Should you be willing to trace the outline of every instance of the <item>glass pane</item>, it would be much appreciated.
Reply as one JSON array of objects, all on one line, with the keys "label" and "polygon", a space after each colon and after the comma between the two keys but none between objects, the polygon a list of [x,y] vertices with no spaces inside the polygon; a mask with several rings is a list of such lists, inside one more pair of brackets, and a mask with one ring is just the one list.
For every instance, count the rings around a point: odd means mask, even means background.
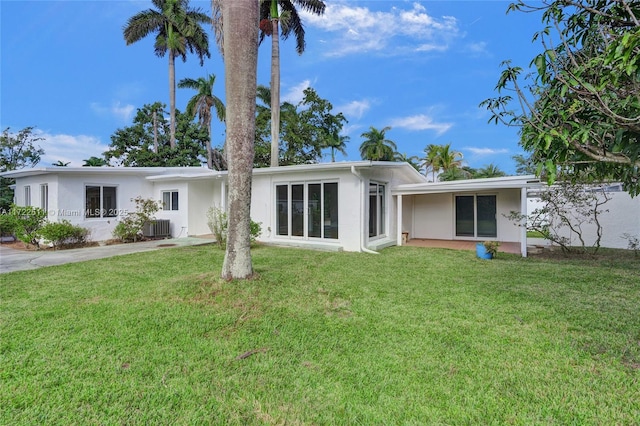
[{"label": "glass pane", "polygon": [[177,210],[179,209],[178,198],[178,193],[179,192],[175,191],[171,193],[172,200],[171,209],[173,210]]},{"label": "glass pane", "polygon": [[369,237],[373,237],[377,235],[378,208],[377,207],[377,185],[372,183],[371,182],[369,192]]},{"label": "glass pane", "polygon": [[41,184],[41,208],[44,210],[48,210],[48,186],[47,184],[43,184],[42,186]]},{"label": "glass pane", "polygon": [[496,204],[496,195],[482,196],[478,195],[477,198],[477,237],[497,237]]},{"label": "glass pane", "polygon": [[100,217],[100,186],[86,186],[86,196],[85,213],[86,217]]},{"label": "glass pane", "polygon": [[113,217],[117,216],[116,191],[116,187],[103,187],[103,217]]},{"label": "glass pane", "polygon": [[304,236],[304,185],[300,184],[291,185],[292,194],[292,198],[291,227],[292,227],[291,234],[293,236]]},{"label": "glass pane", "polygon": [[169,192],[163,192],[162,194],[163,198],[162,203],[163,201],[163,210],[170,210],[171,206],[170,201],[171,203],[170,194]]},{"label": "glass pane", "polygon": [[379,235],[384,235],[386,231],[385,226],[385,211],[386,213],[385,204],[385,185],[378,185],[378,195],[379,217],[378,219],[379,223]]},{"label": "glass pane", "polygon": [[315,237],[320,238],[322,235],[322,221],[321,198],[321,184],[308,184],[308,202],[307,200],[308,207],[308,237]]},{"label": "glass pane", "polygon": [[456,236],[461,236],[474,237],[474,196],[456,196]]},{"label": "glass pane", "polygon": [[324,238],[333,239],[338,239],[338,183],[325,183],[324,186]]},{"label": "glass pane", "polygon": [[288,227],[288,217],[289,213],[288,196],[288,185],[278,185],[276,188],[277,205],[276,226],[276,231],[277,235],[283,235],[287,236],[289,234]]}]

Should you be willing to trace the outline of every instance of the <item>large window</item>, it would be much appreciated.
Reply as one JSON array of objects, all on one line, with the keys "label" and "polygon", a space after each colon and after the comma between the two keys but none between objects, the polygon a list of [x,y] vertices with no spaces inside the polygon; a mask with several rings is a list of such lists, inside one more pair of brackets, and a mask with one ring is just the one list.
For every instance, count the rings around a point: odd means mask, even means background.
[{"label": "large window", "polygon": [[115,217],[117,216],[116,187],[108,186],[86,186],[85,189],[86,205],[85,216],[88,218]]},{"label": "large window", "polygon": [[478,238],[486,237],[493,238],[497,237],[497,222],[496,217],[497,207],[495,195],[460,195],[455,197],[455,214],[456,236]]},{"label": "large window", "polygon": [[175,211],[179,209],[178,196],[178,191],[163,191],[162,194],[163,206],[163,210],[168,211]]},{"label": "large window", "polygon": [[369,186],[369,237],[383,236],[386,232],[385,228],[386,214],[386,210],[385,185],[375,182],[371,182]]},{"label": "large window", "polygon": [[276,218],[276,234],[280,236],[332,239],[338,239],[338,182],[315,182],[309,183],[285,184],[276,186],[276,203],[277,207]]}]

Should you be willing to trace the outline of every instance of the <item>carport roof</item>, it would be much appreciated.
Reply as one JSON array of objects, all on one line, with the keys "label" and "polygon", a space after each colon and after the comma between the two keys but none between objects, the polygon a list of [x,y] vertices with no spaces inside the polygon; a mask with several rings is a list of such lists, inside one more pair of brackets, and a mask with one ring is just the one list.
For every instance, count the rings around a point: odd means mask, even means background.
[{"label": "carport roof", "polygon": [[392,195],[414,195],[438,193],[442,193],[465,192],[493,190],[515,188],[536,188],[544,186],[537,177],[533,175],[526,175],[524,176],[511,176],[495,178],[474,179],[440,182],[433,182],[414,184],[407,184],[399,185],[391,189]]}]

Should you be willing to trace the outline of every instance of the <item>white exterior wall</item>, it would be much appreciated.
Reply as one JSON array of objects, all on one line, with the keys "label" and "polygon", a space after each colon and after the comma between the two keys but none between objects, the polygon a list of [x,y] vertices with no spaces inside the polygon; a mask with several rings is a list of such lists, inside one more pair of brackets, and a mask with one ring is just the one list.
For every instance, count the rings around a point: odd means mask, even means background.
[{"label": "white exterior wall", "polygon": [[[414,196],[412,229],[410,233],[410,238],[438,239],[451,240],[455,239],[455,195],[496,195],[497,211],[496,215],[497,225],[497,240],[505,242],[520,242],[520,228],[504,216],[515,210],[520,211],[520,189],[504,189],[493,191],[453,194],[447,193],[418,195]],[[482,241],[487,238],[478,238]]]},{"label": "white exterior wall", "polygon": [[221,207],[221,179],[216,180],[200,180],[190,182],[188,187],[189,205],[189,209],[187,234],[191,236],[211,234],[207,221],[207,212],[212,206]]},{"label": "white exterior wall", "polygon": [[[360,251],[360,212],[357,206],[361,197],[357,178],[348,171],[341,170],[323,171],[313,171],[305,170],[305,172],[269,175],[254,173],[252,181],[251,219],[262,224],[262,233],[258,240],[269,243],[322,248],[351,251]],[[338,239],[329,239],[281,236],[276,235],[276,215],[275,188],[277,184],[319,183],[319,182],[338,182]]]},{"label": "white exterior wall", "polygon": [[[121,216],[136,210],[135,202],[131,200],[139,196],[146,198],[152,194],[152,185],[140,176],[113,175],[109,176],[72,174],[74,175],[59,175],[58,180],[57,207],[58,219],[65,219],[75,224],[91,230],[90,239],[96,241],[107,240],[113,238],[112,233]],[[116,193],[118,216],[106,218],[85,218],[85,189],[87,185],[117,186]],[[53,195],[50,191],[50,208]]]},{"label": "white exterior wall", "polygon": [[[600,209],[605,210],[599,217],[599,221],[603,229],[601,243],[601,247],[627,249],[629,240],[622,237],[625,233],[640,239],[640,197],[631,198],[627,192],[612,192],[608,194],[610,198]],[[593,246],[597,237],[597,228],[595,224],[585,224],[582,226],[583,232],[582,234],[587,246]],[[564,228],[560,234],[571,239],[570,245],[582,245],[575,234],[570,235],[568,229]]]},{"label": "white exterior wall", "polygon": [[187,216],[188,214],[188,206],[189,194],[187,182],[182,181],[162,181],[153,183],[153,191],[152,198],[162,203],[163,199],[162,194],[165,191],[178,191],[178,210],[163,210],[162,208],[154,215],[158,219],[169,219],[170,235],[174,238],[187,236],[188,222]]}]

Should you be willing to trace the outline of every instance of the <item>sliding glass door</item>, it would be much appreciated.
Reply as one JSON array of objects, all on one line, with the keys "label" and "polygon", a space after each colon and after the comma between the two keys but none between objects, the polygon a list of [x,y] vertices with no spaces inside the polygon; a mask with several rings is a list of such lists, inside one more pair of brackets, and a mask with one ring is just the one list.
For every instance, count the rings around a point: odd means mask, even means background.
[{"label": "sliding glass door", "polygon": [[493,238],[497,237],[497,225],[496,214],[497,212],[496,195],[460,195],[455,197],[455,224],[457,237],[484,238]]}]

